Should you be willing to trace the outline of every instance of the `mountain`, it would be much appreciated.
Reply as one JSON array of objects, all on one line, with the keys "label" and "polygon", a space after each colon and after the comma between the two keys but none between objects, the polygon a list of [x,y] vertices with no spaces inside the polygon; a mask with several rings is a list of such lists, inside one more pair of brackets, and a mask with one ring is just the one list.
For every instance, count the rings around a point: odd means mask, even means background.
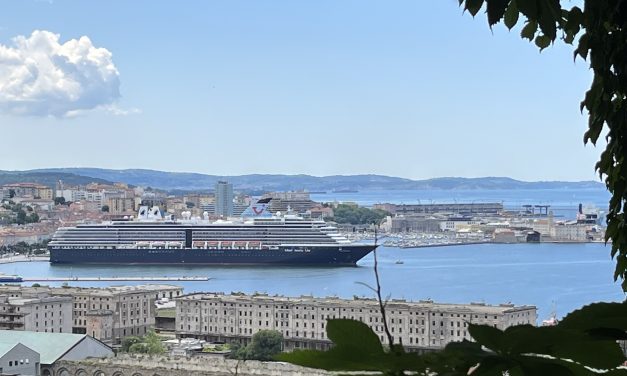
[{"label": "mountain", "polygon": [[4,171],[0,170],[0,185],[12,183],[24,182],[37,183],[51,187],[55,187],[57,181],[61,180],[68,185],[85,185],[93,182],[105,184],[112,184],[112,182],[107,180],[96,177],[86,176],[74,173],[57,171],[32,170],[28,171]]},{"label": "mountain", "polygon": [[[310,191],[355,190],[438,190],[513,189],[606,189],[602,183],[593,181],[572,182],[554,181],[527,182],[505,177],[460,178],[452,177],[416,180],[378,175],[337,175],[320,177],[304,175],[255,174],[236,176],[223,176],[138,169],[117,170],[93,168],[53,168],[48,169],[24,171],[20,173],[65,174],[94,180],[98,179],[111,182],[123,182],[128,184],[170,190],[212,190],[217,180],[227,180],[233,183],[236,189],[247,191],[281,191],[306,189]],[[73,184],[68,179],[67,184]]]}]

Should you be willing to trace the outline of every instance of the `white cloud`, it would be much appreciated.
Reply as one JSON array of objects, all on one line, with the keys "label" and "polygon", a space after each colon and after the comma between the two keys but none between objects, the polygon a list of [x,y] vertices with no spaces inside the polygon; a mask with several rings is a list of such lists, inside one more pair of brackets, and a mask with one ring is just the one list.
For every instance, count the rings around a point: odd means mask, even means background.
[{"label": "white cloud", "polygon": [[106,48],[96,48],[88,37],[84,36],[78,39],[72,39],[62,44],[59,43],[59,35],[46,31],[35,30],[29,37],[19,36],[13,39],[13,46],[0,45],[0,112],[15,115],[25,115],[61,117],[70,116],[100,107],[113,108],[116,100],[120,98],[119,82],[119,73],[112,60],[112,55]]}]

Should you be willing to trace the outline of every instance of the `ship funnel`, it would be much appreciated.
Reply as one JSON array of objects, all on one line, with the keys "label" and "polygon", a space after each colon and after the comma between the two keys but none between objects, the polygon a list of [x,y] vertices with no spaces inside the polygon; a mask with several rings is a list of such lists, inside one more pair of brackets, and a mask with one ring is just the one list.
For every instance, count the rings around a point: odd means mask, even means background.
[{"label": "ship funnel", "polygon": [[269,207],[269,203],[271,199],[267,198],[268,199],[261,199],[256,202],[252,204],[242,213],[241,217],[244,218],[260,217],[265,218],[272,217]]},{"label": "ship funnel", "polygon": [[146,206],[140,206],[138,213],[138,219],[147,219],[148,215],[148,207]]}]

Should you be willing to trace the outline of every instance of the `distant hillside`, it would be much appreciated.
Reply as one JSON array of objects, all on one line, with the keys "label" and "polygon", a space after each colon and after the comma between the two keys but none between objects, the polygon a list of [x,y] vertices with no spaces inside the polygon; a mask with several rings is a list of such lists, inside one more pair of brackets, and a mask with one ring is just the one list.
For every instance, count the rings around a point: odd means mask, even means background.
[{"label": "distant hillside", "polygon": [[0,185],[21,182],[28,182],[37,183],[51,187],[55,187],[56,183],[59,179],[68,185],[85,185],[93,182],[105,184],[111,184],[111,182],[107,180],[95,177],[87,176],[82,176],[78,174],[66,172],[62,172],[30,171],[4,171],[0,170]]},{"label": "distant hillside", "polygon": [[306,189],[311,191],[354,190],[427,190],[436,189],[449,190],[500,189],[604,189],[604,185],[594,181],[572,182],[551,181],[537,182],[526,182],[504,177],[462,178],[439,178],[423,180],[415,180],[378,175],[339,175],[320,177],[305,175],[278,175],[256,174],[236,176],[226,176],[208,175],[196,173],[183,173],[138,169],[116,170],[92,168],[59,168],[55,169],[33,170],[25,173],[62,173],[114,182],[123,182],[128,184],[170,190],[211,190],[217,181],[223,179],[232,182],[236,189],[253,191],[292,190]]}]

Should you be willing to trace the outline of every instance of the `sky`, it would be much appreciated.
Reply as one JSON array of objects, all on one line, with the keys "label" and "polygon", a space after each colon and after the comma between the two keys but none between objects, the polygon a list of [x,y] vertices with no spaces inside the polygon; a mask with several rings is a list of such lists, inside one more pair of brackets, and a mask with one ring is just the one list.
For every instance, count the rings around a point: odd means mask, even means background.
[{"label": "sky", "polygon": [[501,24],[490,30],[484,13],[474,18],[460,9],[457,0],[419,1],[318,0],[314,1],[117,1],[95,2],[52,0],[1,1],[0,23],[0,171],[53,167],[143,168],[225,175],[260,173],[328,175],[339,174],[380,174],[410,178],[507,176],[523,180],[595,180],[594,165],[603,147],[582,144],[587,121],[578,106],[592,78],[585,61],[573,62],[572,47],[558,43],[543,52],[519,37],[519,28],[509,31]]}]

